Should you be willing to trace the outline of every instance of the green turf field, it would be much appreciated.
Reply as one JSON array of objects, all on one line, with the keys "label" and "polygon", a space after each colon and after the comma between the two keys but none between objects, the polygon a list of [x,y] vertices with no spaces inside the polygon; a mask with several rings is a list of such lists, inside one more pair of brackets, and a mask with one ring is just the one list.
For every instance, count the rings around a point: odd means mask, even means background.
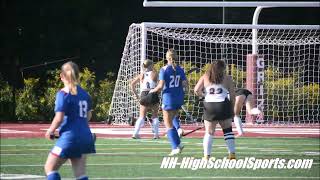
[{"label": "green turf field", "polygon": [[[98,139],[96,143],[97,154],[88,156],[87,171],[90,179],[193,179],[224,179],[228,178],[241,179],[262,179],[289,179],[293,177],[296,179],[303,179],[302,177],[306,177],[305,179],[319,179],[320,176],[319,139],[313,138],[238,138],[236,141],[237,155],[237,159],[248,157],[252,157],[266,159],[278,158],[285,159],[314,159],[312,169],[261,169],[257,170],[247,169],[200,169],[196,170],[175,168],[176,169],[160,169],[161,161],[169,152],[169,145],[166,139],[159,140],[143,139],[139,140],[125,139]],[[22,174],[43,175],[43,166],[50,148],[53,146],[53,142],[48,141],[44,139],[1,139],[1,173],[3,178],[5,174]],[[185,148],[179,158],[189,157],[202,158],[202,139],[190,138],[185,138],[183,141]],[[222,138],[214,139],[213,157],[222,158],[226,156],[227,152],[224,140]],[[66,163],[60,170],[62,177],[73,178],[70,164]]]}]

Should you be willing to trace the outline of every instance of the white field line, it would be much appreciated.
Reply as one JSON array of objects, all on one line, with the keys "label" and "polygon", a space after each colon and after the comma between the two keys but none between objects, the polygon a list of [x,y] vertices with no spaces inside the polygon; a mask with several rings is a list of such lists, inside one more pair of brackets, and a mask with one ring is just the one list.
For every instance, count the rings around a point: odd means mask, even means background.
[{"label": "white field line", "polygon": [[[156,165],[160,166],[161,164],[160,160],[159,159],[159,163],[108,163],[90,164],[85,165],[88,166],[132,166],[130,165],[135,166],[152,166]],[[4,164],[0,166],[3,167],[42,167],[45,165],[43,164],[11,164]],[[70,162],[63,165],[66,166],[71,166]],[[313,165],[319,165],[320,163],[318,163],[314,162]],[[178,167],[177,169],[179,169]]]},{"label": "white field line", "polygon": [[[151,177],[124,177],[106,178],[109,180],[131,180],[139,179],[137,180],[152,179],[319,179],[319,177],[279,177],[281,176],[275,177],[249,177],[238,177],[240,176],[234,177],[225,177],[221,176],[213,177],[206,177],[204,176],[200,177],[194,176],[176,177],[153,177],[149,176]],[[97,178],[100,179],[107,179],[105,178]],[[96,178],[89,178],[92,179],[98,179]]]},{"label": "white field line", "polygon": [[[276,151],[263,151],[265,152],[259,151],[254,151],[250,152],[237,152],[237,154],[244,155],[248,155],[248,157],[253,154],[258,155],[266,155],[264,156],[273,155],[278,155],[295,156],[299,155],[310,156],[317,156],[319,155],[317,151],[300,152],[296,152],[280,151],[282,152]],[[142,152],[101,152],[93,154],[91,155],[93,156],[97,155],[124,156],[134,155],[137,156],[151,155],[156,156],[167,156],[170,151],[169,147],[167,152],[162,151]],[[46,153],[25,153],[21,154],[7,153],[1,153],[0,155],[1,157],[6,156],[38,156],[44,154],[48,154]],[[203,151],[198,151],[200,152],[183,152],[182,155],[191,155],[189,154],[196,155],[201,155]],[[227,151],[219,152],[214,150],[213,154],[227,154]]]},{"label": "white field line", "polygon": [[[145,150],[166,149],[168,149],[168,147],[145,147],[142,145],[139,147],[116,147],[98,148],[95,149],[99,150],[130,150],[134,149]],[[239,149],[242,149],[247,150],[245,149],[252,150],[261,150],[266,151],[271,150],[271,151],[275,150],[284,151],[292,151],[292,150],[280,147],[275,148],[271,147],[263,148],[247,147],[242,146],[238,147],[235,148]],[[5,150],[0,150],[0,152],[12,152],[27,151],[24,149],[3,149]],[[28,151],[44,151],[48,150],[48,148],[44,149],[40,148],[31,148],[33,149],[28,148]],[[190,150],[191,149],[201,149],[204,147],[198,146],[188,146]],[[226,145],[221,145],[219,146],[217,145],[212,146],[215,148],[219,148],[223,149],[226,148]]]},{"label": "white field line", "polygon": [[[146,143],[147,144],[142,144],[138,143],[134,144],[130,143],[118,144],[98,143],[94,144],[97,146],[164,146],[170,143],[166,142],[162,142],[160,143],[157,141],[151,141],[150,140],[150,144]],[[258,145],[254,143],[236,143],[237,145],[249,145],[264,146],[268,146],[272,145],[277,146],[317,146],[318,148],[319,144],[273,144],[275,143],[269,144],[258,144]],[[53,146],[53,144],[1,144],[0,147],[33,147],[40,146],[38,147],[47,146]],[[202,146],[202,143],[188,142],[183,142],[183,144],[187,144],[197,146]],[[215,144],[215,146],[226,146],[223,144]],[[149,142],[147,141],[138,141],[141,142]],[[242,146],[238,146],[240,147]],[[152,145],[151,143],[152,142]]]},{"label": "white field line", "polygon": [[[163,177],[150,176],[146,177],[94,177],[96,178],[90,177],[90,179],[97,180],[106,180],[104,179],[113,180],[135,180],[158,179],[319,179],[319,177],[299,177],[279,176],[260,177],[254,176],[239,176],[235,177],[231,176],[230,177],[220,176],[211,177],[201,176],[189,176],[169,177]],[[14,177],[6,177],[0,176],[1,179],[7,179],[5,180],[14,179],[24,179],[29,178],[33,179],[40,178],[45,178],[44,176],[28,175],[21,175],[19,176],[16,174],[12,176]],[[75,178],[64,178],[62,179],[68,180],[72,180]],[[5,175],[7,174],[2,174]]]}]

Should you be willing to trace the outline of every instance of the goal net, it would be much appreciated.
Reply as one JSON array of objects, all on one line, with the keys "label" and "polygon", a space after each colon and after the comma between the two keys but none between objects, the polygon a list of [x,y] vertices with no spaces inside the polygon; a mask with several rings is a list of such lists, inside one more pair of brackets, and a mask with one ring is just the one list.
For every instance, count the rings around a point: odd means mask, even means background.
[{"label": "goal net", "polygon": [[[233,77],[236,88],[247,88],[253,92],[255,104],[263,111],[263,116],[255,117],[250,117],[242,110],[242,118],[249,122],[261,124],[312,124],[319,123],[320,105],[319,65],[320,59],[320,33],[319,26],[301,25],[297,26],[291,25],[226,25],[202,24],[156,23],[144,23],[140,24],[132,24],[129,29],[124,48],[115,88],[109,113],[113,118],[113,124],[127,124],[131,118],[137,118],[139,114],[139,103],[135,100],[130,88],[130,81],[141,72],[142,60],[146,58],[153,60],[158,71],[164,64],[166,51],[171,47],[177,51],[179,58],[177,62],[187,71],[196,67],[202,70],[198,72],[194,71],[188,74],[189,87],[185,97],[184,110],[180,110],[180,118],[182,123],[191,123],[193,118],[202,121],[203,109],[203,103],[193,94],[193,89],[198,79],[205,71],[210,63],[218,59],[223,59],[227,65],[227,73]],[[252,54],[252,44],[254,40],[257,45],[257,54]],[[257,29],[257,40],[252,39],[252,29]],[[159,113],[160,118],[162,113]]]}]

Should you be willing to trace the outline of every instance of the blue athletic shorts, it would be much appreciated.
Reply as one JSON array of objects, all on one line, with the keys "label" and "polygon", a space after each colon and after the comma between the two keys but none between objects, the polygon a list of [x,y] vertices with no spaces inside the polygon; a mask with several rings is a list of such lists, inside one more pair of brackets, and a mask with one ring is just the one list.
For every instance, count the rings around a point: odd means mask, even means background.
[{"label": "blue athletic shorts", "polygon": [[67,136],[61,135],[54,146],[51,151],[52,154],[64,159],[73,158],[81,158],[82,154],[87,154],[94,153],[96,152],[94,142],[92,136],[90,138],[89,136],[85,138],[73,138],[69,136]]},{"label": "blue athletic shorts", "polygon": [[181,109],[182,104],[172,104],[170,105],[162,104],[162,109],[168,111],[173,110],[177,110]]}]

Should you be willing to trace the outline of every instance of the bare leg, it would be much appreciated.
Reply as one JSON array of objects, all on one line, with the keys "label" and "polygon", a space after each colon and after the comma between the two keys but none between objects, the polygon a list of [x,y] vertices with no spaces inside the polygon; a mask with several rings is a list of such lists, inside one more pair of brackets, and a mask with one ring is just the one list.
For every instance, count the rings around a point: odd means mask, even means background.
[{"label": "bare leg", "polygon": [[154,139],[158,139],[159,137],[159,123],[158,114],[159,108],[159,104],[156,104],[151,108],[152,112],[152,127],[154,135]]},{"label": "bare leg", "polygon": [[48,175],[52,173],[57,172],[61,166],[65,163],[67,159],[64,159],[50,153],[49,154],[47,160],[44,167],[46,175]]},{"label": "bare leg", "polygon": [[82,157],[80,158],[74,158],[70,159],[72,166],[74,174],[74,176],[78,179],[86,177],[86,155],[82,155]]},{"label": "bare leg", "polygon": [[210,158],[212,150],[213,138],[213,137],[215,130],[217,122],[218,121],[209,121],[205,120],[204,122],[205,128],[205,134],[203,138],[203,148],[204,158],[208,160]]},{"label": "bare leg", "polygon": [[134,132],[133,133],[132,138],[138,139],[139,138],[139,134],[140,128],[144,126],[146,114],[147,112],[147,107],[146,107],[142,105],[140,105],[140,108],[139,117],[135,124]]},{"label": "bare leg", "polygon": [[172,122],[173,118],[177,113],[177,111],[175,110],[169,111],[163,110],[163,117],[165,126],[167,130],[173,128],[173,124]]},{"label": "bare leg", "polygon": [[239,95],[241,96],[236,96],[234,108],[234,115],[235,113],[234,119],[234,123],[236,127],[238,134],[238,136],[242,136],[244,132],[242,126],[242,121],[240,117],[240,113],[245,101],[246,97],[243,95]]}]

